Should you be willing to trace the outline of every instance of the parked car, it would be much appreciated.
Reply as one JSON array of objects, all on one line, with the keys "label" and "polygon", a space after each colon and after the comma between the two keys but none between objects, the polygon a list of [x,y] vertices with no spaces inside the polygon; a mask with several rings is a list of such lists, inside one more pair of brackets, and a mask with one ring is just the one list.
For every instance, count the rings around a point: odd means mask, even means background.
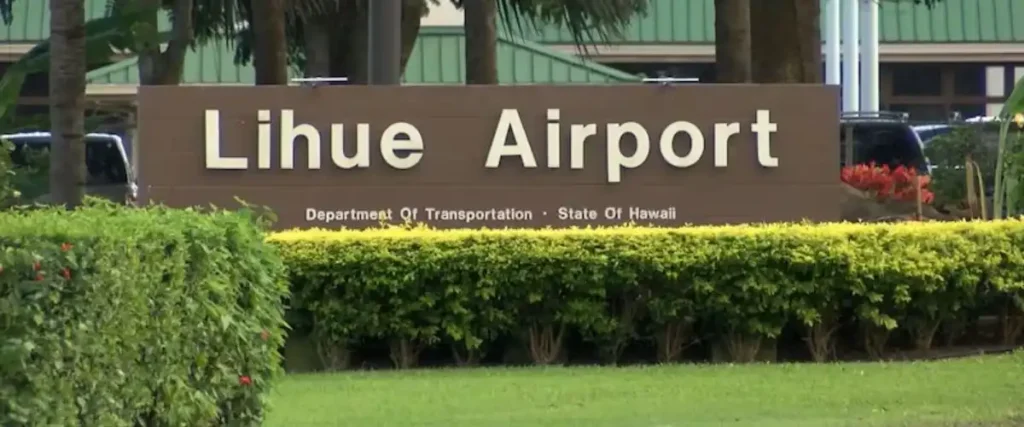
[{"label": "parked car", "polygon": [[948,134],[954,130],[954,126],[947,124],[932,124],[930,125],[921,125],[913,126],[914,131],[917,133],[923,144],[926,148],[928,142],[940,136]]},{"label": "parked car", "polygon": [[[994,154],[997,146],[999,133],[998,118],[983,116],[966,119],[958,122],[940,124],[922,125],[914,126],[914,130],[920,135],[923,147],[928,148],[930,144],[938,138],[952,133],[959,128],[972,127],[978,132],[972,134],[976,141],[988,147],[988,152]],[[986,179],[985,184],[986,196],[990,198],[994,195],[994,179]],[[961,172],[965,168],[961,163],[950,166],[945,166]],[[932,164],[933,174],[939,165]]]},{"label": "parked car", "polygon": [[[874,163],[880,165],[888,165],[892,167],[902,166],[915,168],[920,174],[928,174],[930,170],[929,161],[925,155],[922,140],[909,122],[909,117],[906,113],[890,112],[851,112],[842,114],[840,118],[840,135],[841,165]],[[847,139],[853,137],[852,154],[850,152]],[[851,154],[853,158],[852,162],[848,161]]]},{"label": "parked car", "polygon": [[[85,194],[121,203],[131,204],[136,201],[138,189],[122,139],[118,135],[99,133],[90,133],[85,136],[85,158],[87,172]],[[49,201],[48,155],[52,138],[49,132],[30,132],[0,135],[0,139],[11,143],[14,149],[10,154],[13,165],[25,172],[18,180],[23,197],[23,201],[45,203]]]}]

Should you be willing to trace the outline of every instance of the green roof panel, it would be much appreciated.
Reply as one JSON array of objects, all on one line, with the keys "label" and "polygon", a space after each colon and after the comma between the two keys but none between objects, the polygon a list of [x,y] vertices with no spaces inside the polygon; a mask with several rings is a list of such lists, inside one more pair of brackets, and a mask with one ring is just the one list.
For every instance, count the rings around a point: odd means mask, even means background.
[{"label": "green roof panel", "polygon": [[[501,35],[499,42],[499,79],[502,84],[638,82],[640,77],[570,55],[558,53],[535,43]],[[405,82],[412,84],[461,84],[464,80],[464,37],[462,27],[424,27],[407,64],[404,78]],[[183,84],[254,84],[255,74],[251,65],[239,65],[234,63],[234,47],[223,43],[211,43],[190,51],[186,58]],[[137,57],[91,71],[87,76],[88,84],[138,84]]]},{"label": "green roof panel", "polygon": [[[880,24],[879,33],[883,43],[979,43],[1024,42],[1024,0],[942,0],[933,8],[914,4],[909,1],[890,1],[882,0],[879,14]],[[626,28],[621,37],[611,40],[610,44],[714,43],[714,0],[652,0],[646,16],[639,16]],[[570,44],[574,41],[568,32],[558,27],[547,27],[525,36],[537,42],[551,44]]]},{"label": "green roof panel", "polygon": [[[882,0],[880,15],[880,35],[883,42],[896,43],[1024,42],[1024,0],[942,0],[932,9],[906,1]],[[651,0],[648,13],[635,19],[624,31],[623,37],[615,39],[611,43],[628,44],[690,43],[701,44],[713,43],[714,37],[714,0]],[[17,0],[13,7],[13,22],[9,25],[0,24],[0,43],[35,43],[48,37],[49,27],[49,0]],[[536,34],[526,34],[527,38],[542,43],[569,44],[573,41],[568,32],[556,27],[545,27]],[[103,17],[107,0],[85,0],[87,18]]]},{"label": "green roof panel", "polygon": [[[638,81],[640,77],[571,55],[556,52],[542,45],[505,34],[499,34],[498,49],[498,61],[499,81],[503,84],[590,83],[601,83]],[[460,84],[464,82],[464,66],[465,37],[462,27],[422,27],[418,42],[411,55],[405,70],[405,81],[414,84]]]},{"label": "green roof panel", "polygon": [[[234,63],[234,47],[223,43],[210,43],[189,51],[186,57],[182,81],[187,84],[255,84],[255,73],[251,65],[240,65]],[[138,84],[138,58],[130,58],[111,65],[93,70],[87,74],[87,84]]]},{"label": "green roof panel", "polygon": [[[29,43],[33,44],[49,38],[50,24],[49,4],[51,0],[18,0],[13,2],[12,9],[12,21],[9,26],[0,22],[0,43]],[[86,20],[105,16],[106,8],[106,0],[85,0]]]},{"label": "green roof panel", "polygon": [[[12,21],[9,26],[0,21],[0,44],[6,43],[13,44],[35,44],[49,38],[50,25],[49,0],[15,0],[12,7]],[[108,0],[84,0],[86,20],[100,18],[106,16],[106,8]],[[169,28],[170,22],[168,14],[162,14],[159,26]]]}]

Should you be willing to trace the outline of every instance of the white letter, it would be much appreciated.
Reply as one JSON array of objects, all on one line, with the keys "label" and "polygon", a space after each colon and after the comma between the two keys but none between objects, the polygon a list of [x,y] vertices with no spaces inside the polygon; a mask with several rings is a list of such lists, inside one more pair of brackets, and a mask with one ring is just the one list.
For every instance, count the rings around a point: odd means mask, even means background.
[{"label": "white letter", "polygon": [[247,159],[243,157],[241,158],[221,157],[220,150],[220,135],[219,110],[205,110],[205,137],[206,169],[247,169]]},{"label": "white letter", "polygon": [[757,122],[751,125],[751,131],[757,135],[757,148],[758,160],[760,164],[765,167],[778,167],[778,158],[772,157],[770,153],[771,133],[777,131],[778,126],[770,121],[770,112],[767,110],[757,110],[756,116]]},{"label": "white letter", "polygon": [[584,144],[588,138],[597,134],[597,128],[596,124],[577,125],[570,126],[570,165],[571,169],[584,169],[584,160],[585,148]]},{"label": "white letter", "polygon": [[306,220],[308,221],[312,221],[316,219],[317,215],[317,210],[313,208],[307,208],[306,211]]},{"label": "white letter", "polygon": [[[516,109],[503,109],[495,131],[485,164],[485,168],[498,168],[502,156],[519,156],[525,168],[536,168],[537,164],[525,130],[521,121],[519,113]],[[512,132],[515,145],[505,145],[509,132]]]},{"label": "white letter", "polygon": [[[636,122],[629,122],[620,124],[607,124],[607,164],[608,182],[616,183],[621,181],[621,168],[636,168],[643,164],[649,154],[650,146],[649,136],[644,128]],[[626,134],[630,134],[635,138],[637,147],[634,154],[627,157],[621,151],[621,138]]]},{"label": "white letter", "polygon": [[727,167],[728,159],[728,143],[730,138],[740,132],[740,127],[739,123],[734,122],[732,123],[719,123],[715,125],[715,143],[714,154],[715,158],[714,162],[716,167]]},{"label": "white letter", "polygon": [[[662,133],[660,140],[660,147],[663,158],[669,164],[678,168],[684,168],[689,167],[695,164],[699,161],[703,154],[705,141],[702,133],[698,127],[692,123],[684,121],[677,121],[667,126]],[[691,140],[690,152],[686,156],[680,157],[675,153],[673,144],[675,135],[681,132],[688,134]]]},{"label": "white letter", "polygon": [[344,152],[344,124],[335,124],[331,125],[331,155],[333,163],[340,168],[347,169],[358,167],[367,168],[370,163],[369,148],[370,130],[368,124],[357,124],[356,151],[352,157],[348,157]]},{"label": "white letter", "polygon": [[300,124],[296,126],[294,123],[294,114],[293,110],[287,109],[281,111],[281,169],[294,169],[294,143],[296,138],[301,136],[307,140],[308,160],[308,169],[320,169],[320,146],[321,144],[319,132],[311,125],[307,124]]},{"label": "white letter", "polygon": [[269,110],[258,110],[258,169],[271,169],[271,127],[270,123],[271,118],[271,114]]},{"label": "white letter", "polygon": [[560,109],[548,109],[547,114],[548,123],[547,126],[547,164],[549,168],[556,168],[560,167],[560,125],[558,122],[560,119]]},{"label": "white letter", "polygon": [[[381,137],[381,154],[383,158],[392,168],[399,169],[409,169],[417,165],[423,156],[422,151],[424,147],[422,137],[420,133],[416,127],[408,123],[402,122],[392,124],[386,128]],[[401,151],[411,151],[404,159],[395,153],[396,150]],[[397,139],[401,135],[405,137]]]}]

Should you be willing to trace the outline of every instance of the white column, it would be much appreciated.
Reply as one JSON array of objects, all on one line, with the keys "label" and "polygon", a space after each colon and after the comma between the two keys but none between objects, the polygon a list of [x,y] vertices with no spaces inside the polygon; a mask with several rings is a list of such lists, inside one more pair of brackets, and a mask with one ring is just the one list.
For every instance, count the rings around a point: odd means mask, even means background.
[{"label": "white column", "polygon": [[860,110],[859,101],[859,52],[858,21],[859,4],[858,0],[841,0],[843,16],[841,21],[843,58],[842,63],[843,72],[842,79],[843,89],[842,94],[844,111],[853,112]]},{"label": "white column", "polygon": [[[1001,99],[1007,97],[1012,89],[1008,89],[1006,78],[1006,69],[1001,65],[996,66],[988,66],[985,70],[985,92],[987,97]],[[1003,102],[989,103],[986,106],[986,116],[996,117],[1001,113]],[[1017,78],[1022,70],[1020,67],[1016,67],[1014,73]],[[1011,85],[1016,82],[1010,82]]]},{"label": "white column", "polygon": [[826,83],[830,85],[840,85],[842,82],[841,59],[840,4],[840,0],[826,0],[825,9],[825,16],[824,37],[826,45],[825,55]]},{"label": "white column", "polygon": [[860,106],[861,110],[875,112],[879,111],[879,57],[878,53],[879,41],[879,5],[878,0],[860,0],[860,14],[859,18],[860,30],[860,45],[862,56],[860,65],[861,87],[861,93]]}]

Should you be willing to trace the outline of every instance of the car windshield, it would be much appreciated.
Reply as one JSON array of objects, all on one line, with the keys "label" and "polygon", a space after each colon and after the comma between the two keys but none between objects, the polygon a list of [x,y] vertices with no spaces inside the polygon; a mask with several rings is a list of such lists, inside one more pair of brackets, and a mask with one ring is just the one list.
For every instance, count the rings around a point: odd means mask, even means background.
[{"label": "car windshield", "polygon": [[926,144],[933,139],[946,134],[951,133],[954,129],[954,127],[946,125],[935,125],[931,126],[922,126],[914,129],[918,134],[923,144]]},{"label": "car windshield", "polygon": [[852,127],[854,143],[854,164],[864,164],[873,162],[879,165],[887,165],[895,167],[900,165],[914,167],[920,170],[925,170],[922,150],[917,138],[913,131],[905,125],[885,123],[857,123],[844,125],[840,135],[842,149],[845,150],[847,131],[847,127]]}]

